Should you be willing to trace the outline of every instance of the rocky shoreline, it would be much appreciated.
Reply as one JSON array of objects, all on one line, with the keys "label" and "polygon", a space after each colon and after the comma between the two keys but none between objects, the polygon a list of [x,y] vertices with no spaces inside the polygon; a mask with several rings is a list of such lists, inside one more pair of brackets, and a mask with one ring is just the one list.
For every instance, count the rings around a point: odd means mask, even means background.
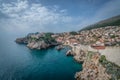
[{"label": "rocky shoreline", "polygon": [[33,49],[38,49],[38,50],[42,49],[46,49],[50,47],[59,45],[61,43],[58,43],[52,36],[51,38],[51,33],[43,33],[45,34],[41,33],[33,34],[35,33],[31,34],[30,34],[23,38],[18,38],[14,41],[17,43],[22,44],[26,44],[28,48]]},{"label": "rocky shoreline", "polygon": [[[78,71],[75,75],[75,78],[78,80],[110,80],[111,76],[108,74],[107,74],[105,70],[106,70],[99,62],[100,55],[98,53],[94,53],[94,55],[89,55],[89,53],[87,53],[85,59],[82,59],[83,63],[83,70],[79,72]],[[78,59],[75,60],[80,61]]]},{"label": "rocky shoreline", "polygon": [[[80,48],[82,49],[79,50],[79,54],[75,49],[72,49],[73,54],[74,52],[73,58],[79,63],[83,63],[82,66],[83,67],[82,71],[78,72],[76,72],[75,77],[77,80],[116,80],[120,79],[120,67],[116,65],[115,64],[110,62],[109,60],[108,62],[104,55],[102,55],[98,52],[93,51],[89,51],[85,49]],[[74,48],[73,46],[72,48]]]},{"label": "rocky shoreline", "polygon": [[82,71],[78,72],[76,72],[75,76],[76,80],[110,80],[111,78],[111,74],[109,74],[106,72],[106,68],[101,64],[99,60],[100,60],[101,56],[100,53],[96,52],[89,51],[85,49],[80,48],[78,53],[78,50],[74,49],[72,49],[76,47],[69,45],[73,48],[70,50],[68,50],[67,54],[69,51],[69,55],[72,55],[75,61],[76,61],[81,64],[82,62],[82,67],[83,67]]}]

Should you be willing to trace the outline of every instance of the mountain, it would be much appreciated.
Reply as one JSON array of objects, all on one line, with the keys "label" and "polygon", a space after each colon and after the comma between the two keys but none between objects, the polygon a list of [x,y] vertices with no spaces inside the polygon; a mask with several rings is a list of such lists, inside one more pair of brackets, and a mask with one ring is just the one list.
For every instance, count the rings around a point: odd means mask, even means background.
[{"label": "mountain", "polygon": [[114,16],[114,17],[103,20],[94,24],[88,26],[80,30],[80,31],[84,30],[88,30],[96,28],[104,27],[109,26],[119,26],[120,24],[120,15],[116,16]]}]

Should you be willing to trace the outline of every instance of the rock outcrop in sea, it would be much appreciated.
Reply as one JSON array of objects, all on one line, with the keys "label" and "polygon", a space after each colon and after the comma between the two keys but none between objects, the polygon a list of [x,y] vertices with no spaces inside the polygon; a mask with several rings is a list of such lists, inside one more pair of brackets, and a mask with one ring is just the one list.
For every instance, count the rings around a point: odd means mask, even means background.
[{"label": "rock outcrop in sea", "polygon": [[28,44],[28,40],[25,36],[24,38],[18,38],[14,41],[20,44]]},{"label": "rock outcrop in sea", "polygon": [[66,56],[72,56],[76,55],[72,50],[68,50],[66,53]]},{"label": "rock outcrop in sea", "polygon": [[28,34],[26,37],[22,38],[18,38],[16,39],[16,43],[23,44],[27,44],[27,47],[31,49],[45,49],[52,46],[56,46],[60,44],[61,43],[59,43],[55,40],[56,39],[51,36],[53,34],[51,33],[31,33],[33,34]]},{"label": "rock outcrop in sea", "polygon": [[56,50],[58,50],[58,51],[64,48],[63,45],[58,45],[60,46],[56,46]]}]

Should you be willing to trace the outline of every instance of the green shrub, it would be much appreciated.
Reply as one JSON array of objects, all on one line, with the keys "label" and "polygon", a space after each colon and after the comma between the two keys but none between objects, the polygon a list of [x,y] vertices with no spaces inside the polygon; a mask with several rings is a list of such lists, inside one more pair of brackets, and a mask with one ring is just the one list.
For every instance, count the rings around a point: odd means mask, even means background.
[{"label": "green shrub", "polygon": [[71,31],[70,34],[73,35],[77,35],[78,33],[74,31]]},{"label": "green shrub", "polygon": [[102,54],[99,60],[106,69],[107,73],[110,74],[111,74],[111,80],[119,80],[120,78],[120,67],[113,63],[109,61],[107,61],[105,56],[103,55]]},{"label": "green shrub", "polygon": [[51,37],[52,33],[45,33],[45,35],[42,39],[47,43],[56,42],[55,39],[56,38]]},{"label": "green shrub", "polygon": [[95,55],[95,52],[89,51],[88,52],[87,56],[90,60],[92,57],[94,53]]},{"label": "green shrub", "polygon": [[101,55],[100,59],[98,60],[102,63],[103,63],[107,60],[106,59],[105,55]]},{"label": "green shrub", "polygon": [[109,36],[112,38],[113,38],[117,37],[114,35]]}]

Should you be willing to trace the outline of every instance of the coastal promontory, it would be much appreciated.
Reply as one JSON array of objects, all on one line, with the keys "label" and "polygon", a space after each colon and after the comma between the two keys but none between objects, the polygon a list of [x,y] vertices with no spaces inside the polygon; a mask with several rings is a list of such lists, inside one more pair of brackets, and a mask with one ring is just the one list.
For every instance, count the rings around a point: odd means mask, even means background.
[{"label": "coastal promontory", "polygon": [[55,37],[51,36],[54,34],[52,33],[29,33],[26,37],[21,38],[17,38],[15,41],[16,41],[16,43],[22,44],[26,44],[28,48],[33,49],[45,49],[52,46],[56,46],[60,44],[61,43],[58,43],[55,39]]}]

